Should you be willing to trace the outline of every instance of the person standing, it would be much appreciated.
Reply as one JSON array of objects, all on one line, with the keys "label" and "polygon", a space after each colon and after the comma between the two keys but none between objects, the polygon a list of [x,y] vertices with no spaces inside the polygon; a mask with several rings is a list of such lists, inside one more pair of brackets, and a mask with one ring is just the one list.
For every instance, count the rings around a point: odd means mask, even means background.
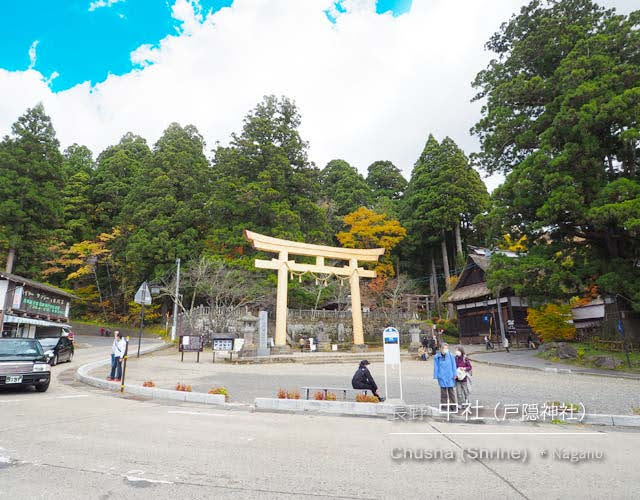
[{"label": "person standing", "polygon": [[454,389],[455,385],[455,379],[457,371],[456,362],[453,356],[449,351],[448,343],[444,342],[441,345],[441,351],[433,357],[434,363],[434,373],[433,378],[438,381],[440,388],[440,409],[442,412],[444,407],[449,411],[457,412],[457,403]]},{"label": "person standing", "polygon": [[306,344],[306,342],[304,338],[302,336],[299,340],[299,342],[300,352],[302,353]]},{"label": "person standing", "polygon": [[503,347],[505,348],[506,352],[510,352],[509,347],[509,340],[506,335],[503,340]]},{"label": "person standing", "polygon": [[493,345],[491,342],[489,337],[485,335],[484,338],[485,346],[487,351],[488,350],[493,349]]},{"label": "person standing", "polygon": [[469,389],[470,377],[472,373],[472,368],[471,363],[462,346],[458,346],[455,353],[455,359],[457,371],[456,376],[456,395],[458,404],[469,405]]},{"label": "person standing", "polygon": [[114,340],[112,345],[111,358],[111,371],[108,380],[113,381],[120,381],[122,376],[122,363],[126,347],[126,342],[123,338],[119,330],[114,330]]},{"label": "person standing", "polygon": [[378,398],[380,402],[385,401],[384,397],[379,396],[377,392],[378,388],[370,372],[366,366],[370,364],[368,360],[362,360],[352,379],[352,387],[355,389],[366,389],[371,391],[374,396]]}]

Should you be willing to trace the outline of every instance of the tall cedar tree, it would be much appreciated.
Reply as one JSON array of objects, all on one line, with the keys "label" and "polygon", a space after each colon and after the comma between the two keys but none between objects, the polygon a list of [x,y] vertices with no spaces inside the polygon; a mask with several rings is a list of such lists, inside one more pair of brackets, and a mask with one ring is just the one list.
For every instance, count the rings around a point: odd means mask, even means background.
[{"label": "tall cedar tree", "polygon": [[125,200],[135,185],[138,173],[150,160],[151,152],[145,139],[130,133],[126,133],[117,145],[110,146],[98,156],[96,170],[91,180],[92,190],[92,203],[94,207],[95,233],[108,233],[122,222],[122,212],[125,205]]},{"label": "tall cedar tree", "polygon": [[355,211],[360,207],[370,208],[373,204],[373,191],[360,173],[346,161],[340,159],[336,159],[328,162],[320,175],[320,181],[325,202],[330,226],[336,232],[343,228],[343,216]]},{"label": "tall cedar tree", "polygon": [[294,102],[285,97],[266,96],[245,118],[242,130],[239,134],[232,134],[229,146],[220,146],[215,149],[213,163],[214,193],[211,199],[211,211],[214,221],[208,239],[209,252],[220,255],[239,257],[248,247],[242,236],[243,229],[247,228],[277,237],[314,242],[326,242],[330,237],[324,211],[318,204],[321,196],[318,170],[307,158],[308,145],[299,135],[300,116]]},{"label": "tall cedar tree", "polygon": [[407,187],[407,182],[398,168],[390,161],[377,161],[368,166],[368,174],[366,180],[373,192],[374,203],[373,208],[375,212],[385,214],[392,218],[398,219],[400,217],[402,197]]},{"label": "tall cedar tree", "polygon": [[404,198],[402,222],[409,232],[408,252],[414,268],[426,273],[431,273],[429,259],[439,252],[437,244],[443,240],[443,235],[456,230],[456,226],[462,225],[468,235],[473,229],[471,223],[474,217],[487,209],[489,199],[486,187],[478,174],[469,164],[464,154],[448,136],[440,143],[430,134],[423,151],[416,163]]},{"label": "tall cedar tree", "polygon": [[367,183],[373,191],[375,199],[385,197],[394,200],[400,200],[407,187],[407,182],[398,168],[390,161],[377,161],[368,166],[368,174],[366,179]]},{"label": "tall cedar tree", "polygon": [[64,186],[62,192],[64,226],[62,230],[62,241],[69,245],[74,243],[92,238],[94,234],[92,215],[94,211],[91,201],[91,179],[93,175],[93,160],[91,151],[85,146],[74,144],[65,150],[63,164]]},{"label": "tall cedar tree", "polygon": [[489,172],[500,171],[507,174],[505,183],[493,193],[494,208],[483,222],[492,229],[494,239],[510,232],[515,239],[525,235],[531,243],[527,256],[510,262],[497,256],[489,277],[495,287],[515,286],[532,298],[566,297],[581,294],[597,283],[603,291],[625,295],[640,309],[640,274],[637,267],[640,257],[640,185],[638,176],[640,125],[640,10],[625,16],[603,8],[589,0],[536,1],[524,7],[491,38],[486,47],[498,55],[476,78],[477,99],[484,99],[483,117],[472,130],[480,139],[483,149],[474,159]]},{"label": "tall cedar tree", "polygon": [[48,248],[55,240],[55,230],[61,226],[63,208],[60,195],[63,185],[62,164],[63,160],[53,126],[42,105],[39,104],[30,109],[13,124],[11,136],[6,136],[0,144],[0,249],[2,261],[12,252],[15,256],[14,272],[30,277],[37,278],[48,255]]},{"label": "tall cedar tree", "polygon": [[133,285],[145,279],[158,278],[174,265],[175,259],[179,257],[184,261],[196,259],[202,251],[204,237],[210,226],[210,219],[208,203],[211,196],[213,180],[208,161],[204,153],[204,140],[193,125],[183,127],[173,122],[155,144],[148,162],[143,163],[137,173],[134,184],[126,199],[123,209],[122,237],[126,242],[121,256],[126,264],[127,279],[134,280]]}]

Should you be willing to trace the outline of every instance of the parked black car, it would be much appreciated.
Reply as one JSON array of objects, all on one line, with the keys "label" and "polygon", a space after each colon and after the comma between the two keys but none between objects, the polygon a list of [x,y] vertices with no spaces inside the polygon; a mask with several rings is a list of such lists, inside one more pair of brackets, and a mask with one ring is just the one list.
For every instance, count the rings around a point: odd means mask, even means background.
[{"label": "parked black car", "polygon": [[42,338],[38,339],[46,356],[48,357],[50,365],[53,366],[57,365],[60,361],[72,361],[74,354],[74,346],[72,341],[68,337],[64,336],[63,337],[47,338]]},{"label": "parked black car", "polygon": [[18,387],[34,385],[37,391],[44,392],[48,389],[50,382],[50,366],[39,341],[35,339],[19,338],[0,338],[0,387]]}]

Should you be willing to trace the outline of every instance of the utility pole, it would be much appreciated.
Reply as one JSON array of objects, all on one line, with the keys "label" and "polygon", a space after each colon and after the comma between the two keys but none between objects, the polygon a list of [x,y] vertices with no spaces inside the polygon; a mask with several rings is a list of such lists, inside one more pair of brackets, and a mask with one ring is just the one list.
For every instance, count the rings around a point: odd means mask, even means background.
[{"label": "utility pole", "polygon": [[499,325],[501,338],[503,345],[506,338],[503,320],[500,299],[500,290],[498,289],[496,295],[497,313],[498,311]]},{"label": "utility pole", "polygon": [[139,358],[140,354],[141,344],[141,338],[144,327],[144,317],[145,305],[146,304],[142,303],[141,308],[141,317],[140,328],[138,338],[138,344],[137,357]]},{"label": "utility pole", "polygon": [[174,341],[176,337],[177,323],[178,306],[179,294],[180,272],[180,266],[181,262],[180,258],[177,258],[176,261],[177,266],[176,285],[175,295],[174,299],[173,318],[173,322],[171,332],[171,340]]},{"label": "utility pole", "polygon": [[151,294],[147,283],[145,280],[142,284],[136,293],[134,299],[135,302],[141,305],[141,315],[140,328],[138,338],[138,348],[137,357],[141,356],[140,355],[141,343],[141,339],[144,326],[144,317],[145,305],[150,305],[152,301]]}]

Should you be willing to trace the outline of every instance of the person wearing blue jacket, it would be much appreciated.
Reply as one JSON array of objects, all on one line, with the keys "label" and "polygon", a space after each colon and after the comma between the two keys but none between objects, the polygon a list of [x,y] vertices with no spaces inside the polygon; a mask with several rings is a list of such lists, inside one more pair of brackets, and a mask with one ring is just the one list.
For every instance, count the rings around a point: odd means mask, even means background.
[{"label": "person wearing blue jacket", "polygon": [[449,352],[448,343],[443,343],[441,347],[441,352],[433,356],[434,364],[434,379],[438,380],[440,388],[440,411],[457,411],[457,403],[455,393],[455,380],[457,369],[454,356]]}]

